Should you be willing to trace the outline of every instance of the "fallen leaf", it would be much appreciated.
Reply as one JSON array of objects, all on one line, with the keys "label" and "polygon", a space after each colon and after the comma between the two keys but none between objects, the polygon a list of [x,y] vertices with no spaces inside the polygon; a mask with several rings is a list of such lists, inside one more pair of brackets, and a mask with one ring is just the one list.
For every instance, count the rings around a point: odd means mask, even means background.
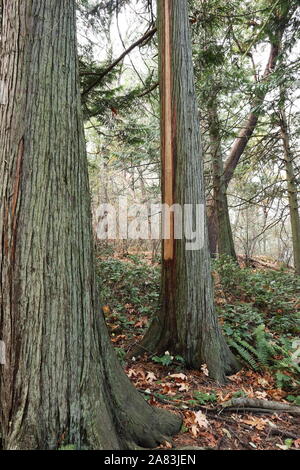
[{"label": "fallen leaf", "polygon": [[243,423],[247,424],[252,427],[254,427],[259,430],[263,430],[265,427],[267,423],[267,420],[260,418],[254,417],[254,416],[248,419],[241,419],[240,421]]},{"label": "fallen leaf", "polygon": [[111,341],[114,343],[116,343],[125,338],[127,337],[124,335],[119,335],[113,338],[111,338]]},{"label": "fallen leaf", "polygon": [[242,376],[241,378],[241,373],[242,371],[239,372],[233,375],[227,377],[229,380],[235,383],[241,383],[243,380]]},{"label": "fallen leaf", "polygon": [[157,380],[157,378],[153,372],[147,372],[146,379],[147,382],[152,383]]},{"label": "fallen leaf", "polygon": [[143,317],[138,321],[134,324],[135,329],[136,328],[143,328],[148,324],[148,320],[147,317]]},{"label": "fallen leaf", "polygon": [[258,399],[263,399],[263,400],[267,399],[266,396],[267,398],[267,393],[264,391],[265,392],[257,391],[256,390],[255,394]]},{"label": "fallen leaf", "polygon": [[195,422],[199,425],[197,426],[202,427],[207,428],[209,425],[209,423],[206,417],[202,411],[196,411],[198,412],[194,412],[195,416]]},{"label": "fallen leaf", "polygon": [[294,444],[294,445],[296,448],[300,448],[300,438],[298,439],[296,439],[293,444]]},{"label": "fallen leaf", "polygon": [[172,448],[172,444],[168,441],[163,441],[161,445],[158,447],[163,448],[171,449]]},{"label": "fallen leaf", "polygon": [[198,433],[198,426],[196,424],[192,424],[191,427],[191,431],[193,436],[196,437],[197,437]]},{"label": "fallen leaf", "polygon": [[269,382],[264,378],[260,377],[259,377],[257,381],[259,385],[260,385],[264,388],[266,388],[270,386]]},{"label": "fallen leaf", "polygon": [[199,432],[198,434],[198,438],[201,437],[206,439],[207,443],[210,447],[215,447],[217,443],[216,439],[215,438],[211,433],[207,432]]},{"label": "fallen leaf", "polygon": [[224,397],[222,393],[223,392],[217,392],[218,401],[222,403],[227,401],[231,398],[232,394],[233,393],[227,393]]},{"label": "fallen leaf", "polygon": [[127,374],[127,375],[129,378],[134,377],[136,377],[137,374],[134,369],[130,369],[126,372]]},{"label": "fallen leaf", "polygon": [[287,393],[281,389],[270,389],[272,390],[267,390],[267,393],[272,399],[280,401],[282,398],[286,397]]},{"label": "fallen leaf", "polygon": [[169,375],[169,377],[182,380],[182,381],[186,381],[187,380],[187,376],[182,373],[178,373],[180,374],[175,374]]},{"label": "fallen leaf", "polygon": [[231,434],[230,433],[226,428],[222,428],[223,433],[230,439],[232,438]]},{"label": "fallen leaf", "polygon": [[172,395],[176,395],[176,393],[173,389],[173,384],[169,383],[165,384],[164,383],[161,394],[166,394],[172,396]]},{"label": "fallen leaf", "polygon": [[155,405],[157,402],[154,396],[152,394],[150,397],[149,404],[151,405]]},{"label": "fallen leaf", "polygon": [[103,307],[102,305],[102,310],[104,315],[109,315],[111,312],[110,306],[108,305],[104,305]]},{"label": "fallen leaf", "polygon": [[289,447],[287,445],[283,445],[277,444],[275,445],[282,450],[289,450]]},{"label": "fallen leaf", "polygon": [[178,384],[179,388],[179,391],[182,392],[189,391],[190,387],[190,385],[186,383],[180,383],[182,384]]}]

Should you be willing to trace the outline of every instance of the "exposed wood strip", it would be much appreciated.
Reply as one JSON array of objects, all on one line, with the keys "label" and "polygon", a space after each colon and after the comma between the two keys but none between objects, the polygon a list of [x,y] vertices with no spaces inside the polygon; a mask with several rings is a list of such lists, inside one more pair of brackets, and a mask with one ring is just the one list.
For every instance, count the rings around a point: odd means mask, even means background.
[{"label": "exposed wood strip", "polygon": [[[164,195],[163,202],[170,207],[173,205],[173,176],[174,172],[173,161],[172,134],[172,99],[171,94],[172,86],[171,43],[170,7],[170,0],[165,0],[164,11],[164,36],[163,67],[163,119],[164,123],[163,130],[163,147],[163,179]],[[169,221],[164,219],[163,223],[170,227],[170,234],[169,238],[164,240],[164,260],[172,260],[174,256],[174,216],[172,212],[166,217],[169,217]]]}]

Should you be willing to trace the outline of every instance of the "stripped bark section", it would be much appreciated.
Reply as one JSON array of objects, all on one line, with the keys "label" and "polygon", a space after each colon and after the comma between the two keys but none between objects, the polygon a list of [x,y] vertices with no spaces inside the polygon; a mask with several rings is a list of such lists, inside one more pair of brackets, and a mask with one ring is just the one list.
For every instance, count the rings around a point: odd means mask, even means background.
[{"label": "stripped bark section", "polygon": [[[164,49],[162,57],[162,98],[163,102],[162,106],[163,112],[162,121],[162,150],[163,184],[163,202],[170,207],[173,205],[173,190],[174,170],[172,136],[173,136],[172,125],[172,61],[171,40],[170,7],[170,0],[165,0],[164,5],[164,29],[163,33],[164,41]],[[164,261],[172,260],[174,256],[174,214],[168,211],[168,220],[163,213],[163,227],[168,228],[167,232],[169,236],[164,242],[163,247]]]}]

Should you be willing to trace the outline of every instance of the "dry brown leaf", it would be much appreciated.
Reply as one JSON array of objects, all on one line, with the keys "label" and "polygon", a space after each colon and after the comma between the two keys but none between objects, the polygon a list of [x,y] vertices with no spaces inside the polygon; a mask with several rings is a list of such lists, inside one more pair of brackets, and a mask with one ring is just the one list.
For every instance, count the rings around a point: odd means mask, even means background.
[{"label": "dry brown leaf", "polygon": [[190,385],[186,383],[180,383],[182,384],[177,384],[178,388],[179,386],[179,391],[182,392],[189,391],[190,387]]},{"label": "dry brown leaf", "polygon": [[297,449],[300,448],[300,438],[298,439],[296,439],[293,443],[294,445]]},{"label": "dry brown leaf", "polygon": [[267,393],[272,399],[280,401],[282,398],[286,397],[287,393],[284,391],[280,389],[270,389],[272,390],[267,390]]},{"label": "dry brown leaf", "polygon": [[204,413],[200,410],[196,412],[194,412],[195,417],[195,421],[201,429],[201,427],[206,429],[209,425],[209,423]]},{"label": "dry brown leaf", "polygon": [[237,383],[237,384],[242,382],[243,380],[242,376],[241,378],[241,372],[243,371],[239,371],[239,372],[233,375],[227,377],[229,380],[235,383]]},{"label": "dry brown leaf", "polygon": [[176,393],[173,388],[173,384],[169,383],[163,385],[162,392],[160,393],[169,395],[173,396],[171,395],[176,395]]},{"label": "dry brown leaf", "polygon": [[267,393],[264,391],[265,392],[257,391],[256,390],[255,395],[258,399],[261,399],[266,400],[267,398]]},{"label": "dry brown leaf", "polygon": [[174,374],[167,376],[173,378],[176,380],[179,379],[181,381],[185,381],[187,380],[187,376],[185,374],[181,373],[177,374]]},{"label": "dry brown leaf", "polygon": [[270,385],[268,381],[264,378],[263,377],[259,377],[257,381],[259,385],[260,385],[264,388],[268,388]]},{"label": "dry brown leaf", "polygon": [[126,372],[127,374],[127,375],[129,378],[134,377],[138,376],[137,375],[136,371],[134,369],[130,369]]},{"label": "dry brown leaf", "polygon": [[152,383],[157,380],[157,378],[153,372],[147,372],[146,379],[147,382]]},{"label": "dry brown leaf", "polygon": [[124,335],[119,335],[115,337],[110,338],[112,339],[110,340],[114,343],[116,343],[125,338],[127,337]]},{"label": "dry brown leaf", "polygon": [[104,315],[106,316],[111,314],[111,309],[109,305],[104,305],[103,307],[102,305],[102,310]]},{"label": "dry brown leaf", "polygon": [[144,328],[148,323],[148,319],[147,317],[143,317],[138,321],[134,324],[135,329],[136,328]]},{"label": "dry brown leaf", "polygon": [[191,432],[194,437],[197,437],[199,430],[197,425],[196,424],[192,424],[191,427]]},{"label": "dry brown leaf", "polygon": [[231,398],[232,394],[233,393],[227,393],[224,397],[222,393],[223,392],[217,392],[218,401],[222,403],[227,401]]},{"label": "dry brown leaf", "polygon": [[254,417],[254,416],[247,419],[241,419],[240,421],[243,423],[247,424],[252,427],[254,427],[259,430],[263,430],[266,426],[267,422],[267,420],[260,418]]},{"label": "dry brown leaf", "polygon": [[158,447],[163,448],[171,449],[172,448],[172,444],[168,441],[163,441],[161,445]]},{"label": "dry brown leaf", "polygon": [[149,404],[151,405],[155,405],[157,402],[154,396],[152,394],[150,397]]},{"label": "dry brown leaf", "polygon": [[210,447],[215,447],[217,443],[217,442],[214,436],[210,433],[206,431],[202,432],[204,431],[198,433],[198,437],[201,437],[206,439],[207,443]]}]

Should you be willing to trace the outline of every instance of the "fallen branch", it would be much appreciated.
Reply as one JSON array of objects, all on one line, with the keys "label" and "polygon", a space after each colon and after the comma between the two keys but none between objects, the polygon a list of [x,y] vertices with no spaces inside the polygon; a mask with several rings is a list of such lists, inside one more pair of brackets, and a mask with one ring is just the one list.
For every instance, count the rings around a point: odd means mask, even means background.
[{"label": "fallen branch", "polygon": [[284,412],[295,415],[300,415],[300,406],[287,404],[274,401],[269,401],[257,399],[243,398],[233,398],[222,405],[223,409],[230,410],[234,409],[239,411],[268,412]]},{"label": "fallen branch", "polygon": [[300,436],[293,433],[292,432],[280,429],[274,426],[275,427],[271,426],[269,430],[269,435],[281,435],[279,436],[295,439],[299,439],[300,437]]},{"label": "fallen branch", "polygon": [[[251,257],[249,259],[248,257],[248,262],[250,262],[252,264],[258,264],[269,269],[275,270],[277,271],[281,271],[282,267],[279,266],[275,264],[267,262]],[[241,261],[246,261],[246,257],[244,255],[240,255],[237,257],[239,257]],[[291,270],[293,270],[294,269],[290,267],[292,266],[286,266],[286,269]]]}]

